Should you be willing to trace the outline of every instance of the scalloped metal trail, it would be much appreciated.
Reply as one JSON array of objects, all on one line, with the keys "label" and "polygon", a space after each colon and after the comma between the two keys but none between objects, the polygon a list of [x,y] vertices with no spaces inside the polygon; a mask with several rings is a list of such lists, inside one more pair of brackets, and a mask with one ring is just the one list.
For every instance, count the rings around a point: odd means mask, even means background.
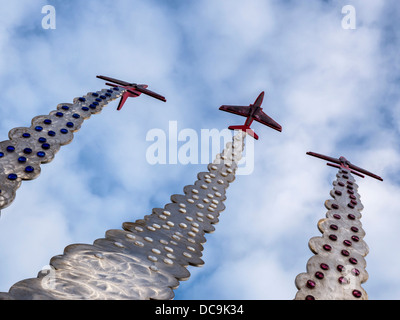
[{"label": "scalloped metal trail", "polygon": [[134,222],[125,222],[122,229],[106,231],[105,238],[95,240],[93,244],[74,244],[66,247],[63,254],[53,257],[50,262],[51,269],[48,273],[42,272],[35,278],[23,280],[13,285],[8,293],[0,293],[0,299],[172,299],[174,295],[173,290],[178,287],[180,281],[188,279],[190,275],[187,265],[200,266],[204,264],[201,258],[206,233],[214,232],[220,214],[225,208],[223,203],[228,186],[234,180],[238,162],[242,156],[246,133],[240,131],[233,137],[233,141],[228,143],[222,153],[218,154],[214,162],[209,164],[207,172],[200,172],[196,183],[184,187],[184,194],[171,196],[171,201],[162,208],[154,208],[152,213]]},{"label": "scalloped metal trail", "polygon": [[355,180],[348,170],[340,169],[337,174],[337,180],[332,183],[334,187],[330,193],[333,199],[324,202],[328,211],[325,219],[321,219],[318,223],[318,227],[323,236],[310,238],[309,245],[310,249],[315,255],[308,260],[306,273],[299,274],[295,279],[295,283],[298,290],[294,300],[364,300],[368,299],[367,293],[360,285],[368,280],[365,257],[369,250],[367,245],[363,239],[365,235],[360,219],[363,207]]},{"label": "scalloped metal trail", "polygon": [[84,120],[89,118],[93,114],[99,113],[109,102],[118,98],[126,91],[116,87],[112,89],[102,89],[101,91],[91,92],[84,96],[75,98],[72,103],[62,103],[58,105],[56,110],[50,112],[49,115],[43,115],[33,118],[30,127],[20,127],[10,130],[9,135],[9,140],[0,142],[0,210],[6,208],[14,201],[17,189],[19,188],[23,180],[31,180],[37,178],[40,174],[42,164],[52,161],[55,155],[62,146],[71,142],[73,138],[73,133],[79,130]]}]

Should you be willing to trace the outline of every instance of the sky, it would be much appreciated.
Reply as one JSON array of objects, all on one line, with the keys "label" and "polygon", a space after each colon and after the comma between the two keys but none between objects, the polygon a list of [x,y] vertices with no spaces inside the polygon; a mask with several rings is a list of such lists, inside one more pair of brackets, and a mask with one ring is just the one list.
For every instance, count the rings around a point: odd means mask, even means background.
[{"label": "sky", "polygon": [[[94,76],[102,74],[132,82],[149,84],[149,88],[166,96],[166,103],[144,96],[128,100],[121,112],[116,112],[117,100],[83,123],[70,145],[62,146],[52,162],[41,166],[41,174],[37,179],[23,182],[12,205],[0,213],[0,291],[7,292],[11,285],[20,280],[33,277],[70,243],[92,243],[110,229],[121,228],[122,222],[135,220],[168,203],[172,194],[182,194],[184,186],[196,181],[198,172],[206,170],[207,165],[202,162],[151,164],[145,154],[154,142],[145,138],[152,129],[162,130],[170,140],[169,129],[172,122],[179,132],[189,129],[199,135],[204,128],[222,130],[230,125],[241,124],[244,119],[218,110],[221,104],[249,105],[261,91],[265,91],[263,110],[283,126],[281,133],[255,122],[252,127],[261,138],[254,143],[254,167],[251,174],[238,175],[227,191],[226,206],[214,233],[208,234],[203,257],[205,264],[202,268],[189,267],[192,276],[175,290],[176,299],[240,299],[292,300],[296,294],[295,277],[306,270],[306,263],[313,254],[308,247],[309,238],[320,235],[316,223],[326,215],[325,203],[337,171],[320,160],[306,155],[308,150],[336,157],[344,156],[353,163],[383,177],[384,181],[356,178],[364,207],[361,219],[369,252],[366,257],[369,279],[362,285],[371,300],[400,300],[400,253],[396,249],[399,238],[400,218],[400,151],[399,53],[400,8],[396,0],[295,1],[262,0],[132,1],[80,0],[60,1],[0,0],[2,10],[0,14],[0,141],[7,140],[9,130],[15,127],[29,127],[33,117],[47,114],[63,102],[72,103],[73,98],[107,87]],[[41,21],[47,16],[41,10],[46,4],[55,7],[55,29],[44,28]],[[355,8],[355,25],[350,25],[344,6]]]}]

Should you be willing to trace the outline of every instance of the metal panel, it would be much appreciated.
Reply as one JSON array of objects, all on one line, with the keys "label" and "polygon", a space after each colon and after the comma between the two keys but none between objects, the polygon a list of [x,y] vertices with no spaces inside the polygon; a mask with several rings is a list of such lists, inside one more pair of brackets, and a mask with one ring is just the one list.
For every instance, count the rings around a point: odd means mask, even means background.
[{"label": "metal panel", "polygon": [[226,189],[235,178],[237,163],[241,159],[246,134],[240,131],[233,137],[233,141],[228,143],[222,153],[217,156],[214,162],[208,165],[208,171],[199,173],[196,183],[184,187],[184,194],[171,196],[171,201],[162,208],[154,208],[152,213],[134,222],[125,222],[122,229],[106,231],[105,238],[95,240],[93,244],[74,244],[66,247],[63,254],[53,257],[50,262],[51,271],[39,273],[37,278],[27,279],[14,284],[8,293],[0,293],[0,299],[172,299],[174,295],[173,290],[179,285],[179,281],[188,279],[190,275],[187,265],[200,266],[205,263],[201,259],[205,234],[215,231],[214,225],[218,222],[220,213],[225,209],[223,202],[226,198]]},{"label": "metal panel", "polygon": [[109,102],[121,96],[126,90],[119,88],[105,89],[95,92],[89,92],[86,96],[74,98],[73,103],[62,103],[58,105],[56,110],[51,111],[49,115],[44,115],[38,116],[32,119],[32,123],[30,127],[21,127],[10,130],[9,135],[9,140],[0,142],[0,210],[5,208],[11,204],[15,198],[17,190],[21,184],[22,180],[30,180],[34,179],[40,175],[41,168],[41,164],[51,162],[61,146],[70,143],[73,138],[73,133],[79,130],[84,120],[89,118],[93,114],[99,113]]},{"label": "metal panel", "polygon": [[330,193],[333,199],[325,201],[325,205],[327,209],[326,218],[319,221],[318,227],[323,236],[310,238],[309,247],[315,255],[308,260],[306,273],[301,273],[296,277],[295,282],[298,291],[295,297],[296,300],[368,300],[367,292],[360,285],[369,279],[366,269],[366,262],[364,258],[368,253],[369,249],[363,239],[365,235],[360,219],[363,207],[358,192],[358,187],[354,178],[348,170],[340,168],[337,174],[337,178],[333,183],[333,188]]}]

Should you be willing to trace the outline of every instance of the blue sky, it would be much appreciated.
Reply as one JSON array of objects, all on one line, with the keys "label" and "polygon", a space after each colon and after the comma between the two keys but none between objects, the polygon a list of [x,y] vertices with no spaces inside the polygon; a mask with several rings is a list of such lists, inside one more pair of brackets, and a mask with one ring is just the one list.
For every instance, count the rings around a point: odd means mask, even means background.
[{"label": "blue sky", "polygon": [[[325,216],[324,200],[328,199],[336,171],[318,160],[305,155],[307,150],[345,158],[383,177],[384,183],[371,179],[357,179],[364,207],[362,221],[370,251],[366,257],[369,279],[363,286],[371,299],[400,299],[399,254],[394,247],[398,243],[400,175],[399,131],[400,115],[399,92],[399,7],[396,1],[272,1],[261,0],[137,1],[0,1],[4,9],[0,14],[0,83],[2,90],[0,113],[0,140],[6,140],[10,128],[29,125],[33,116],[50,113],[61,102],[72,102],[73,98],[106,87],[95,75],[102,74],[144,84],[167,97],[167,104],[145,97],[129,100],[122,111],[116,112],[116,101],[85,122],[71,144],[61,148],[52,162],[42,166],[41,175],[35,180],[23,183],[13,204],[2,212],[0,220],[0,291],[6,291],[17,281],[34,276],[70,243],[91,243],[109,229],[120,228],[123,222],[136,220],[169,202],[170,195],[182,192],[183,187],[194,182],[198,173],[207,167],[203,164],[178,164],[150,165],[146,160],[146,150],[151,144],[145,136],[154,127],[168,132],[169,121],[177,121],[178,130],[222,129],[244,120],[217,110],[221,104],[249,104],[264,90],[264,110],[283,126],[283,132],[279,133],[255,123],[253,127],[261,139],[255,143],[254,174],[239,176],[227,191],[226,209],[222,214],[215,233],[208,235],[204,253],[205,266],[190,269],[192,276],[175,291],[177,299],[293,299],[297,290],[294,284],[295,275],[305,271],[307,260],[312,256],[307,240],[319,234],[317,221]],[[48,3],[56,8],[56,30],[43,29],[41,8]],[[356,30],[342,29],[342,8],[351,4],[356,10]]]}]

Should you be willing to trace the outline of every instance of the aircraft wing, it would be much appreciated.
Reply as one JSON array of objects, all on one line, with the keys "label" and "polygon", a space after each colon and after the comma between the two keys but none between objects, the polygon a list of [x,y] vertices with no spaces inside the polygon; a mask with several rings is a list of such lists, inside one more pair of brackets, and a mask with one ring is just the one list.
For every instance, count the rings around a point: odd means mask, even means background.
[{"label": "aircraft wing", "polygon": [[[163,96],[157,93],[147,89],[143,87],[138,85],[134,90],[145,94],[160,100],[166,102],[166,98]],[[128,91],[130,91],[129,89]]]},{"label": "aircraft wing", "polygon": [[[374,174],[366,170],[352,164],[353,163],[348,163],[349,168],[352,169],[352,173],[358,174],[357,173],[353,171],[357,171],[364,174],[379,180],[382,181],[384,180],[381,177]],[[341,163],[341,161],[339,159],[331,157],[316,153],[312,152],[307,152],[306,154],[335,163],[340,165]],[[361,175],[360,175],[360,176],[364,177]]]},{"label": "aircraft wing", "polygon": [[250,107],[248,106],[237,106],[227,105],[223,105],[218,109],[220,110],[232,113],[246,117],[249,115],[250,111]]},{"label": "aircraft wing", "polygon": [[95,77],[108,81],[116,83],[123,86],[131,86],[132,84],[121,80],[105,76],[99,75]]},{"label": "aircraft wing", "polygon": [[350,163],[349,165],[349,169],[350,168],[354,170],[358,171],[364,174],[379,180],[382,181],[384,180],[379,176],[376,175],[366,170],[354,165]]},{"label": "aircraft wing", "polygon": [[305,154],[309,155],[322,159],[332,162],[333,162],[340,165],[341,163],[339,159],[331,157],[316,153],[312,152],[308,152]]},{"label": "aircraft wing", "polygon": [[253,117],[254,119],[255,120],[259,122],[276,130],[281,132],[282,131],[282,127],[275,121],[267,115],[260,109],[258,109],[256,113],[255,113]]}]

